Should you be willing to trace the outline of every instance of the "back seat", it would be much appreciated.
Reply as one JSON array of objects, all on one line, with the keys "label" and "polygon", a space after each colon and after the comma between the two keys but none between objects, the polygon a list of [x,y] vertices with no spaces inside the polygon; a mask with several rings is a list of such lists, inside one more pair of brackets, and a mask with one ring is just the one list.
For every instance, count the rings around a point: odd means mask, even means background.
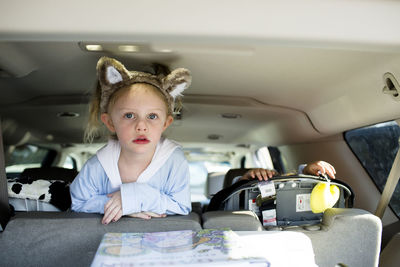
[{"label": "back seat", "polygon": [[64,181],[68,183],[70,183],[74,180],[78,173],[78,171],[74,169],[71,169],[59,167],[43,167],[39,168],[27,168],[21,173],[20,177],[24,179],[39,180],[37,179],[46,180],[59,180]]},{"label": "back seat", "polygon": [[218,192],[223,189],[223,185],[225,178],[225,173],[223,172],[210,172],[212,173],[208,173],[206,183],[206,197],[210,199],[210,198]]},{"label": "back seat", "polygon": [[[318,266],[334,266],[338,263],[346,264],[345,266],[359,267],[378,266],[382,229],[382,224],[380,219],[376,216],[364,210],[359,209],[335,208],[325,210],[321,223],[317,225],[278,227],[269,229],[275,231],[291,231],[302,232],[311,240],[315,255],[315,261]],[[265,231],[256,215],[250,211],[211,211],[203,214],[203,228],[214,228],[229,227],[235,231]]]},{"label": "back seat", "polygon": [[[145,221],[138,218],[123,217],[118,222],[107,225],[101,224],[102,215],[70,212],[18,212],[9,222],[4,232],[0,233],[0,256],[1,262],[7,262],[7,266],[54,266],[54,262],[61,266],[86,266],[90,265],[101,239],[106,232],[154,232],[180,230],[194,230],[222,228],[229,228],[235,231],[266,231],[253,211],[217,211],[202,213],[197,210],[185,216],[177,215],[164,218],[154,218]],[[377,266],[379,257],[382,227],[379,218],[363,210],[355,209],[343,209],[333,208],[325,211],[320,225],[306,226],[278,227],[271,229],[277,231],[291,231],[302,232],[312,241],[316,263],[320,266],[331,266],[337,263],[343,263],[349,266]],[[238,176],[235,172],[232,176]],[[45,255],[38,258],[37,255]]]},{"label": "back seat", "polygon": [[110,232],[155,232],[181,230],[191,230],[196,231],[202,229],[201,223],[199,215],[193,212],[185,216],[176,215],[163,218],[153,218],[149,220],[145,220],[137,218],[123,217],[117,222],[106,225],[101,224],[102,215],[96,214],[69,212],[18,212],[8,223],[4,231],[0,235],[0,265],[5,262],[7,266],[90,266],[101,240],[104,234]]}]

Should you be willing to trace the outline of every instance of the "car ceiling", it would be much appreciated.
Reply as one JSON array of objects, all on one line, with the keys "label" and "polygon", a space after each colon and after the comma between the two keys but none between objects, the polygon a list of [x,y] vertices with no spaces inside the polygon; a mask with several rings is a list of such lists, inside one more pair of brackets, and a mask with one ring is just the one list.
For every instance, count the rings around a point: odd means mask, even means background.
[{"label": "car ceiling", "polygon": [[[96,80],[95,65],[100,56],[106,55],[116,57],[130,69],[142,69],[152,62],[164,63],[172,68],[183,67],[190,69],[193,76],[192,86],[185,93],[183,115],[167,131],[166,135],[181,142],[207,142],[243,144],[282,144],[306,142],[338,134],[350,129],[400,117],[400,102],[381,92],[384,85],[383,75],[389,72],[400,80],[400,3],[388,1],[306,1],[314,4],[312,9],[293,1],[289,6],[268,1],[248,1],[246,5],[224,1],[209,1],[193,2],[189,7],[185,1],[158,2],[157,8],[146,1],[115,1],[112,5],[127,5],[112,12],[107,5],[94,6],[76,1],[55,4],[50,1],[27,2],[23,9],[17,1],[3,1],[0,10],[0,111],[6,144],[18,143],[24,140],[61,143],[80,143],[87,118],[87,104]],[[140,51],[132,53],[118,52],[117,45],[136,45]],[[85,50],[85,44],[101,44],[107,51],[93,52]],[[62,112],[79,113],[79,117],[57,117]],[[224,118],[221,114],[240,114],[236,119]],[[129,10],[144,10],[135,13]]]}]

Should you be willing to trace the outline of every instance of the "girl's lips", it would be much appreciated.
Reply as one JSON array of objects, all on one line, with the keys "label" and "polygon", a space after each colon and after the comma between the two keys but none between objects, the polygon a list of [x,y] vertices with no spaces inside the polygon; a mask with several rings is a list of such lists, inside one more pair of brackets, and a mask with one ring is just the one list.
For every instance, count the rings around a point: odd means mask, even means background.
[{"label": "girl's lips", "polygon": [[137,138],[139,139],[135,139],[133,142],[136,144],[146,144],[150,142],[151,141],[146,138]]}]

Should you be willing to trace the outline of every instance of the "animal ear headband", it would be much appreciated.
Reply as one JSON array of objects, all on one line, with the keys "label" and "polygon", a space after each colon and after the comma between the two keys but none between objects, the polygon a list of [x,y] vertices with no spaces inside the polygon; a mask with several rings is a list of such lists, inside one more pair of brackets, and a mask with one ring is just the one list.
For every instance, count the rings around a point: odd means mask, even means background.
[{"label": "animal ear headband", "polygon": [[174,104],[177,97],[182,96],[182,92],[190,86],[191,82],[191,75],[189,70],[182,68],[176,69],[166,76],[161,76],[143,72],[135,71],[128,71],[122,63],[114,59],[106,57],[101,57],[97,64],[97,74],[101,90],[100,110],[102,113],[107,112],[107,105],[112,94],[119,89],[126,86],[136,83],[144,83],[152,85],[161,91],[167,100],[171,115],[174,110]]}]

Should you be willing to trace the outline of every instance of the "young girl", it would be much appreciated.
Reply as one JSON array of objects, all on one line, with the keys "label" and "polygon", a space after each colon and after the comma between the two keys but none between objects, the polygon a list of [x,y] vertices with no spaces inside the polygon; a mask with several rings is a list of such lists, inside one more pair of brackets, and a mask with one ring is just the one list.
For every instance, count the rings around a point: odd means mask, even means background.
[{"label": "young girl", "polygon": [[118,221],[123,215],[148,219],[152,217],[163,217],[170,214],[188,214],[191,210],[188,165],[180,146],[171,141],[160,136],[173,121],[173,114],[175,99],[180,97],[182,92],[190,85],[191,79],[189,71],[185,69],[177,69],[166,76],[126,70],[122,64],[114,59],[102,57],[97,64],[98,85],[95,96],[90,107],[90,117],[85,139],[91,141],[99,130],[100,120],[113,135],[106,146],[99,150],[84,166],[70,187],[73,211],[95,213],[104,213],[102,224]]}]

